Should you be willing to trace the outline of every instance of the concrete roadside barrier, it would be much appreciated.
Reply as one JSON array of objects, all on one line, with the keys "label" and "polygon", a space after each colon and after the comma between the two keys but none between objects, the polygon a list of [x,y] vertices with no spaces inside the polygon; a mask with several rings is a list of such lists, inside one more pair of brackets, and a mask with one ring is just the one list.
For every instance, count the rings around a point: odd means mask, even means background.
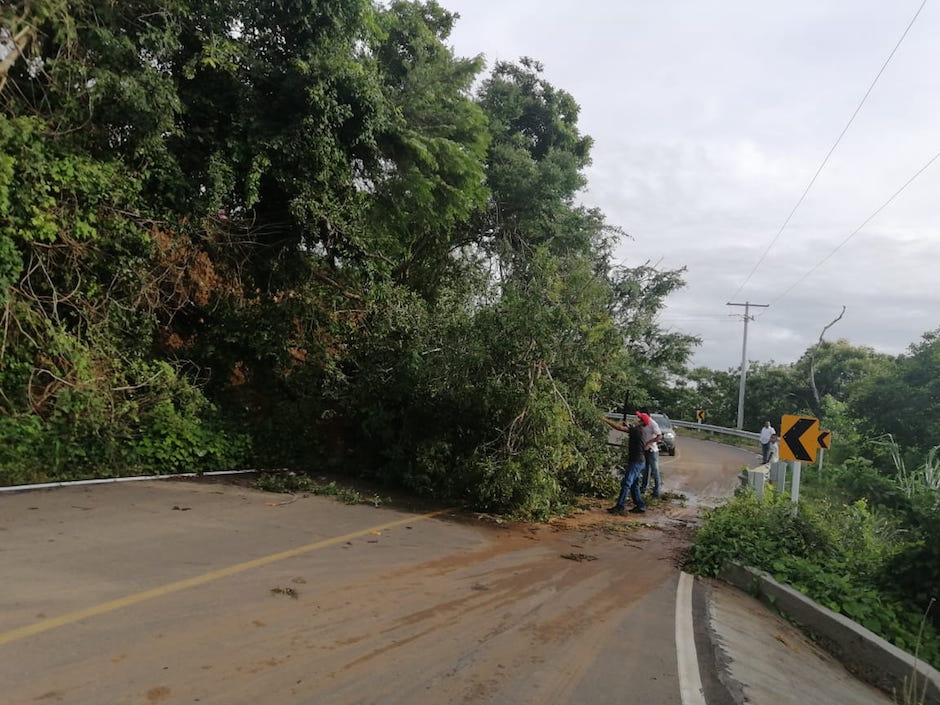
[{"label": "concrete roadside barrier", "polygon": [[916,677],[916,694],[925,691],[924,705],[940,705],[940,672],[848,618],[820,605],[798,591],[777,581],[767,573],[735,564],[729,564],[718,577],[724,581],[758,597],[798,626],[844,665],[855,676],[890,695],[903,693],[906,683]]}]

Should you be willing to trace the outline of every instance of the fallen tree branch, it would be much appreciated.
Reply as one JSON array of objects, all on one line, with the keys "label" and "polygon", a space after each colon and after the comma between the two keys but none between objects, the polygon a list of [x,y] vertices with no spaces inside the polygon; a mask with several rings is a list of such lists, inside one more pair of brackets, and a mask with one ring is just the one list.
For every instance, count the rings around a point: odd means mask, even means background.
[{"label": "fallen tree branch", "polygon": [[[8,78],[9,72],[16,60],[23,55],[29,43],[35,38],[36,28],[28,24],[13,35],[5,42],[8,52],[4,58],[0,61],[0,93],[2,93]],[[19,21],[26,21],[24,18]]]}]

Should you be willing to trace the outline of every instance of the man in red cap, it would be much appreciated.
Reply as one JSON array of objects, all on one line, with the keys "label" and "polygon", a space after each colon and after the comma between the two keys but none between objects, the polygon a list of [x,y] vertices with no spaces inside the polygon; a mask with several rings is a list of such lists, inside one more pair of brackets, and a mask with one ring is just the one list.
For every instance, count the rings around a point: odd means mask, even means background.
[{"label": "man in red cap", "polygon": [[642,411],[637,411],[636,415],[642,425],[641,429],[645,461],[645,466],[641,476],[640,485],[640,493],[644,494],[649,484],[651,475],[653,480],[653,498],[661,497],[661,477],[659,467],[659,454],[658,443],[663,437],[660,427],[648,414]]},{"label": "man in red cap", "polygon": [[622,461],[623,474],[620,491],[616,504],[607,510],[612,513],[621,513],[625,511],[628,492],[634,505],[629,511],[633,513],[645,513],[645,506],[639,489],[640,477],[645,464],[641,426],[637,424],[628,424],[617,422],[602,416],[602,420],[613,429],[629,434]]}]

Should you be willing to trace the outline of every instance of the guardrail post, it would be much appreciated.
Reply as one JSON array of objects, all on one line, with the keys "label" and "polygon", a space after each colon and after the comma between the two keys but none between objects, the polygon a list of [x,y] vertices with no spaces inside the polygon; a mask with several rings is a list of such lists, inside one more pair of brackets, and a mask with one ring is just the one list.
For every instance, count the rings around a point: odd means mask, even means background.
[{"label": "guardrail post", "polygon": [[759,500],[763,500],[765,481],[766,477],[764,471],[749,471],[751,483],[755,493],[756,498]]},{"label": "guardrail post", "polygon": [[774,486],[777,492],[783,493],[785,490],[787,467],[787,462],[783,461],[776,461],[770,464],[770,481]]},{"label": "guardrail post", "polygon": [[796,512],[796,506],[798,502],[799,495],[801,468],[801,462],[798,461],[790,463],[792,473],[791,488],[791,501],[793,504],[793,511]]}]

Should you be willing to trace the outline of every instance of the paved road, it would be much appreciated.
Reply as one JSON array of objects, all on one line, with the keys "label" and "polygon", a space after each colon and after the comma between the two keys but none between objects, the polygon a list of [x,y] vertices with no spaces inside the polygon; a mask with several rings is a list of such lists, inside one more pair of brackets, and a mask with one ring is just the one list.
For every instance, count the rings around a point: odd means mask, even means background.
[{"label": "paved road", "polygon": [[678,457],[661,459],[666,490],[684,492],[689,499],[653,507],[644,517],[609,517],[598,502],[572,517],[546,525],[500,524],[473,515],[339,504],[328,498],[272,495],[234,484],[160,481],[58,489],[0,496],[0,680],[1,703],[217,703],[221,705],[303,703],[406,703],[414,705],[449,703],[680,703],[675,634],[676,558],[688,540],[687,524],[702,503],[710,504],[733,489],[739,468],[754,454],[682,438]]}]

